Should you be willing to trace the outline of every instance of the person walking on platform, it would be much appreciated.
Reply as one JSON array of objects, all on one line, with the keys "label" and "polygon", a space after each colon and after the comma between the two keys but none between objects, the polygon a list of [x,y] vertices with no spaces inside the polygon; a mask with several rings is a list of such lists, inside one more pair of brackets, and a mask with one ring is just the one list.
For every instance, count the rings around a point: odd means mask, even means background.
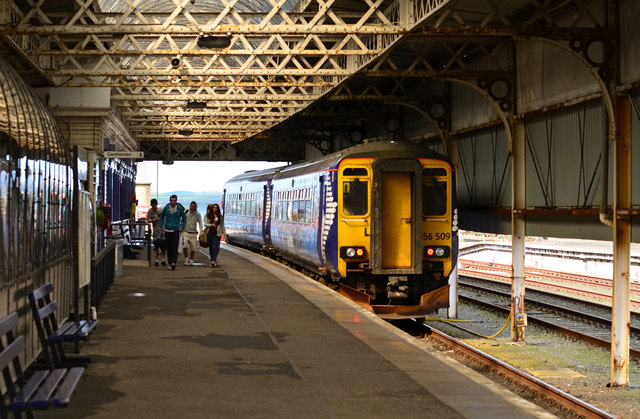
[{"label": "person walking on platform", "polygon": [[170,196],[170,203],[164,207],[161,218],[162,231],[164,232],[167,245],[168,261],[170,265],[169,269],[175,270],[178,253],[178,248],[179,236],[183,229],[185,221],[185,214],[182,206],[177,206],[177,197],[175,194]]},{"label": "person walking on platform", "polygon": [[157,207],[158,203],[156,199],[150,199],[151,207],[148,211],[147,216],[147,221],[152,223],[153,234],[152,232],[155,257],[155,266],[159,266],[159,259],[162,259],[162,265],[166,266],[166,247],[165,242],[159,222],[163,211]]},{"label": "person walking on platform", "polygon": [[211,267],[218,267],[217,258],[219,251],[221,235],[226,234],[223,217],[220,211],[220,208],[218,204],[208,204],[204,225],[207,229],[207,240],[209,247],[211,262]]},{"label": "person walking on platform", "polygon": [[183,250],[185,259],[184,264],[186,266],[193,265],[197,248],[198,248],[198,232],[203,230],[203,223],[201,214],[197,210],[197,203],[193,200],[190,204],[189,209],[186,213],[186,220],[183,235]]}]

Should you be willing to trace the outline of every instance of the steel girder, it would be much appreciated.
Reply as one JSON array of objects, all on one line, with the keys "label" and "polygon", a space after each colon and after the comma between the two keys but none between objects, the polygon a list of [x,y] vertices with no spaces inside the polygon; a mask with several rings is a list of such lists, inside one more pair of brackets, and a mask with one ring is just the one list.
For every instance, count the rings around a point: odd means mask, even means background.
[{"label": "steel girder", "polygon": [[241,160],[246,161],[286,161],[290,162],[303,160],[305,156],[304,151],[304,143],[293,138],[276,141],[265,141],[261,139],[251,139],[234,144],[227,142],[203,141],[140,141],[140,149],[144,152],[146,160],[160,160],[166,163],[171,163],[176,160],[229,161]]},{"label": "steel girder", "polygon": [[[595,11],[601,12],[613,2],[578,0],[568,2],[508,1],[493,1],[490,8],[484,2],[460,0],[449,4],[446,8],[428,18],[394,47],[323,98],[322,101],[351,101],[405,104],[413,106],[426,116],[436,128],[432,135],[450,127],[451,116],[450,101],[441,95],[446,87],[431,93],[434,86],[460,82],[482,93],[503,116],[502,122],[509,126],[508,118],[517,113],[514,102],[516,88],[515,83],[517,71],[514,54],[516,42],[541,41],[562,47],[579,57],[602,84],[615,83],[616,65],[615,59],[604,59],[600,57],[615,57],[617,29],[601,19]],[[312,114],[319,101],[314,106],[299,115]],[[293,126],[300,118],[292,117]],[[344,113],[340,113],[342,119],[348,116]]]},{"label": "steel girder", "polygon": [[[343,0],[264,0],[256,1],[234,0],[163,0],[151,2],[138,0],[80,0],[61,2],[57,8],[42,0],[2,0],[2,8],[8,12],[1,17],[0,33],[8,44],[29,59],[35,71],[50,79],[54,86],[105,86],[114,88],[113,99],[131,119],[125,121],[135,134],[148,128],[143,119],[162,108],[185,109],[190,102],[204,103],[206,110],[212,112],[234,112],[244,118],[226,121],[224,130],[209,119],[195,119],[191,125],[195,134],[210,141],[241,141],[269,128],[303,109],[380,55],[426,18],[447,4],[450,0],[412,0],[408,1],[366,0],[359,2]],[[136,138],[145,141],[182,140],[181,127],[148,118],[149,122],[163,127]],[[276,112],[275,119],[261,120],[261,113],[266,110]]]}]

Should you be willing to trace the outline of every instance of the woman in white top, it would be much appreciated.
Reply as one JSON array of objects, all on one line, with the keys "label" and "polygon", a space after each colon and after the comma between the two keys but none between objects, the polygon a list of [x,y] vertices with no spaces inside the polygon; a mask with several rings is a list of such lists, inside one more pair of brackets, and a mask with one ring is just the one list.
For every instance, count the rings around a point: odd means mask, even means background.
[{"label": "woman in white top", "polygon": [[209,204],[207,207],[207,211],[205,216],[204,225],[207,230],[207,240],[209,247],[211,262],[211,267],[218,267],[217,260],[221,238],[222,235],[227,233],[226,232],[224,225],[223,217],[220,211],[220,208],[218,204]]}]

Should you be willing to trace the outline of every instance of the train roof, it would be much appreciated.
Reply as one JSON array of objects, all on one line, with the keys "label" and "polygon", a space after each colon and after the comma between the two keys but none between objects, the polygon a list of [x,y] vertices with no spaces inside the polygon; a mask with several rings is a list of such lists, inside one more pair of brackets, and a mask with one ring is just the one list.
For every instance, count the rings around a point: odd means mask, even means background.
[{"label": "train roof", "polygon": [[241,181],[251,181],[255,182],[266,181],[273,179],[286,178],[301,175],[310,172],[320,171],[336,167],[340,161],[346,158],[365,158],[382,156],[396,158],[428,158],[443,159],[448,160],[445,156],[440,153],[427,149],[423,146],[413,143],[394,141],[375,140],[369,141],[311,161],[298,163],[292,165],[258,171],[250,171],[234,177],[226,183],[231,183]]},{"label": "train roof", "polygon": [[441,154],[414,143],[394,141],[375,140],[366,142],[317,159],[281,168],[274,178],[283,178],[295,176],[311,171],[320,171],[336,167],[341,160],[348,158],[366,158],[382,156],[392,158],[428,158],[443,159],[448,160],[445,156]]},{"label": "train roof", "polygon": [[252,170],[245,172],[230,179],[226,182],[227,184],[242,181],[262,182],[271,180],[274,176],[276,172],[287,166],[282,167],[265,169],[261,170]]}]

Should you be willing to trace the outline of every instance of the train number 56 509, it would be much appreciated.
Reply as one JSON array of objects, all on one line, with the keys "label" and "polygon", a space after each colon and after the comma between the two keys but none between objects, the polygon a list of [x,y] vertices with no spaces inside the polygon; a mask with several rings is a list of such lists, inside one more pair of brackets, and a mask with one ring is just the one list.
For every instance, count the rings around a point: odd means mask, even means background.
[{"label": "train number 56 509", "polygon": [[431,232],[427,233],[423,233],[423,240],[434,240],[434,236],[436,240],[449,240],[451,237],[451,233],[448,232],[444,233],[434,233]]}]

